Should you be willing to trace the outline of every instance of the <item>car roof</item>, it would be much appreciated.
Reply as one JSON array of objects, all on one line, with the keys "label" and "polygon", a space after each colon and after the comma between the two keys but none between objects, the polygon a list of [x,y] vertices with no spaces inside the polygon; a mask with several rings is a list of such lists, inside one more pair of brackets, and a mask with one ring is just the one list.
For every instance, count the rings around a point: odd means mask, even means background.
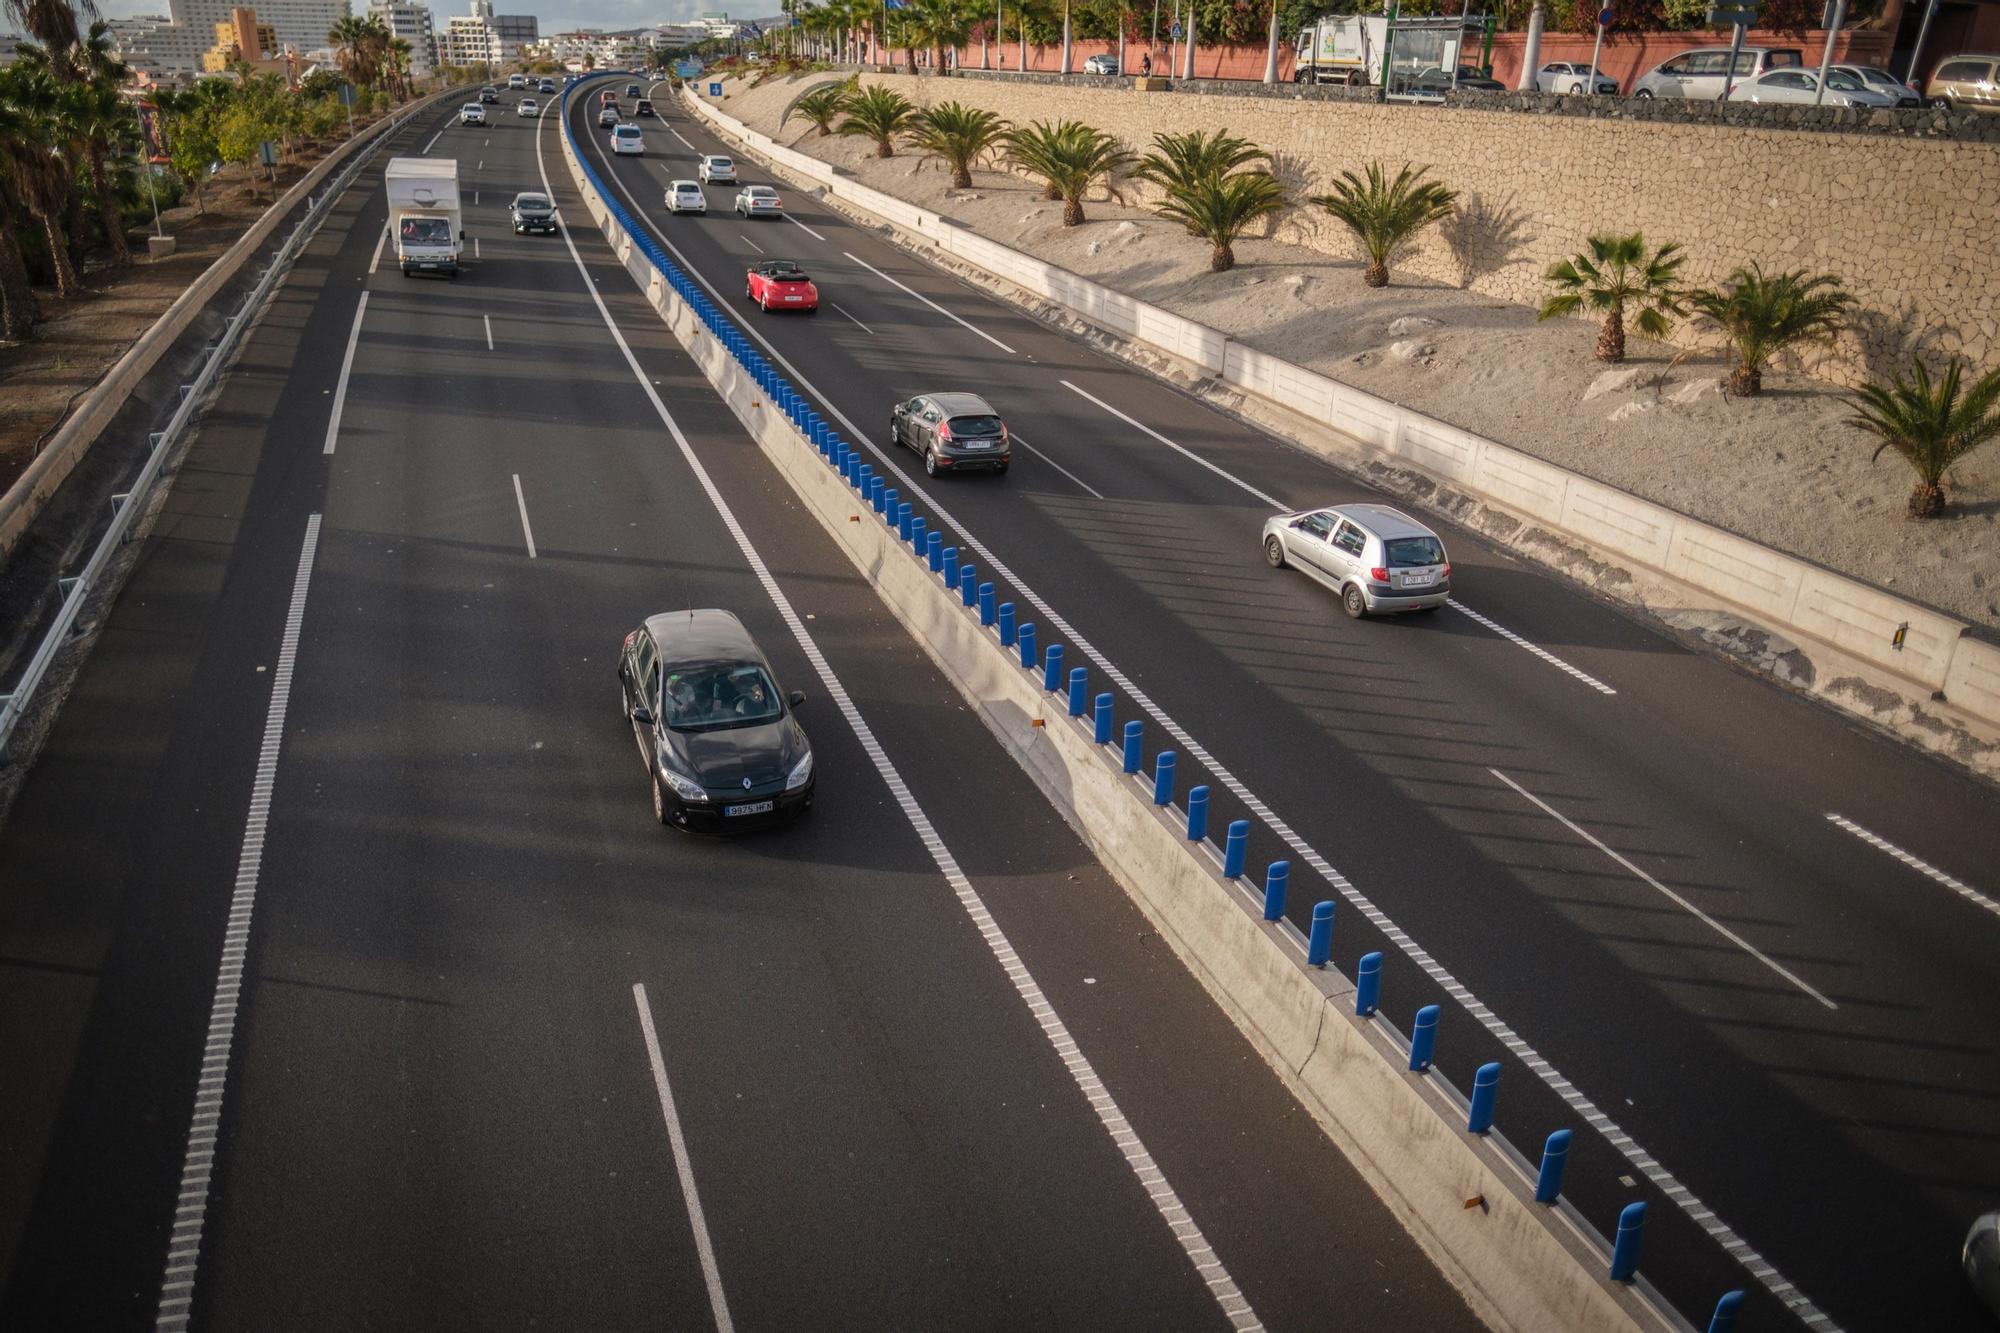
[{"label": "car roof", "polygon": [[773,195],[777,194],[775,188],[767,185],[751,184],[744,187],[742,193],[754,195],[764,193]]},{"label": "car roof", "polygon": [[1385,540],[1408,537],[1437,536],[1432,530],[1403,512],[1390,506],[1375,504],[1350,504],[1330,507],[1328,511],[1349,519],[1373,535]]},{"label": "car roof", "polygon": [[658,647],[662,660],[668,663],[736,660],[763,661],[763,656],[741,621],[730,611],[716,608],[670,611],[648,617],[644,625]]},{"label": "car roof", "polygon": [[991,405],[983,398],[975,394],[963,392],[946,392],[923,395],[942,409],[946,415],[998,415]]},{"label": "car roof", "polygon": [[704,160],[709,161],[731,161],[730,157],[725,154],[712,154],[704,156]]}]

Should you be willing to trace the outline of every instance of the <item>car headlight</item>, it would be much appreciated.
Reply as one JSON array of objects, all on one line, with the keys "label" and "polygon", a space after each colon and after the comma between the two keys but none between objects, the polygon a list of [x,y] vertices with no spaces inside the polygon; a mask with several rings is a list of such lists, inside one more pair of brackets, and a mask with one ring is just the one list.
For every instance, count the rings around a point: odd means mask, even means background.
[{"label": "car headlight", "polygon": [[682,800],[691,803],[706,803],[709,798],[702,786],[689,775],[682,773],[671,766],[663,754],[659,767],[660,773],[667,784]]},{"label": "car headlight", "polygon": [[789,792],[801,788],[810,780],[813,770],[813,754],[809,751],[792,769],[786,780],[785,790]]}]

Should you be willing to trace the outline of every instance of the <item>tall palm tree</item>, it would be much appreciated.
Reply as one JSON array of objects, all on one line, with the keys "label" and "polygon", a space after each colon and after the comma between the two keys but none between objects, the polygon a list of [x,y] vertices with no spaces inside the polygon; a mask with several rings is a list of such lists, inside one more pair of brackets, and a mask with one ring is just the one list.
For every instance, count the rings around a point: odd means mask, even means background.
[{"label": "tall palm tree", "polygon": [[28,131],[22,114],[5,96],[0,96],[0,335],[17,342],[30,338],[40,314],[17,236],[17,227],[26,220],[16,200],[25,193],[18,184],[18,171],[10,145],[25,138]]},{"label": "tall palm tree", "polygon": [[801,96],[786,112],[781,126],[797,116],[817,128],[819,138],[831,134],[832,123],[843,111],[852,90],[848,83],[816,89]]},{"label": "tall palm tree", "polygon": [[1585,308],[1605,313],[1596,349],[1597,358],[1610,364],[1623,361],[1625,354],[1624,312],[1628,303],[1639,307],[1637,323],[1641,332],[1655,338],[1665,338],[1671,327],[1669,316],[1683,315],[1686,296],[1679,284],[1678,272],[1685,259],[1677,243],[1667,243],[1649,254],[1642,233],[1625,236],[1598,235],[1587,239],[1588,250],[1552,266],[1544,276],[1560,290],[1540,307],[1538,319],[1567,315]]},{"label": "tall palm tree", "polygon": [[391,36],[385,47],[385,63],[394,76],[402,98],[407,100],[412,94],[408,76],[414,48],[407,39]]},{"label": "tall palm tree", "polygon": [[894,139],[912,126],[916,115],[915,107],[905,98],[889,89],[879,86],[872,86],[861,90],[849,98],[843,110],[843,119],[836,129],[839,135],[865,137],[875,141],[877,157],[886,158],[894,156]]},{"label": "tall palm tree", "polygon": [[972,186],[971,167],[1001,144],[1009,128],[1008,123],[993,112],[949,102],[918,113],[905,136],[909,144],[924,151],[925,156],[940,158],[951,170],[953,188],[964,189]]},{"label": "tall palm tree", "polygon": [[1738,354],[1739,364],[1729,377],[1729,392],[1743,397],[1760,393],[1762,368],[1771,356],[1791,345],[1807,342],[1831,343],[1844,326],[1844,315],[1854,304],[1854,297],[1841,290],[1840,278],[1828,273],[1810,277],[1802,270],[1767,277],[1755,262],[1730,274],[1730,291],[1706,290],[1694,293],[1689,301],[1695,310],[1718,325]]},{"label": "tall palm tree", "polygon": [[1233,242],[1242,229],[1257,219],[1280,210],[1288,200],[1283,184],[1263,170],[1205,177],[1170,191],[1166,198],[1155,205],[1156,212],[1183,222],[1192,233],[1210,241],[1213,246],[1210,263],[1211,272],[1227,272],[1235,266]]},{"label": "tall palm tree", "polygon": [[72,228],[68,226],[73,192],[73,167],[60,148],[65,136],[63,89],[50,76],[34,71],[8,70],[0,87],[0,102],[12,102],[16,131],[0,141],[0,151],[8,154],[11,174],[27,212],[41,225],[59,297],[70,300],[84,293],[70,250]]},{"label": "tall palm tree", "polygon": [[907,0],[903,11],[906,21],[913,23],[921,41],[932,48],[935,72],[941,77],[949,74],[947,56],[969,43],[972,27],[983,7],[983,2],[975,7],[970,0]]},{"label": "tall palm tree", "polygon": [[1413,169],[1407,162],[1391,182],[1379,162],[1367,165],[1365,179],[1348,170],[1341,173],[1329,194],[1314,196],[1310,200],[1344,223],[1357,238],[1369,260],[1363,274],[1364,283],[1374,288],[1388,285],[1390,264],[1395,255],[1423,230],[1451,215],[1455,207],[1457,193],[1436,182],[1422,180],[1426,169]]},{"label": "tall palm tree", "polygon": [[119,203],[109,166],[112,156],[123,153],[136,145],[138,126],[133,109],[113,86],[95,82],[71,88],[64,100],[64,114],[74,136],[82,142],[89,179],[99,210],[100,220],[114,266],[123,267],[132,262]]},{"label": "tall palm tree", "polygon": [[92,0],[79,0],[73,5],[70,0],[0,0],[0,11],[5,13],[47,53],[53,73],[59,81],[70,81],[76,74],[73,52],[80,42],[78,15],[94,20],[98,16]]},{"label": "tall palm tree", "polygon": [[1080,226],[1086,219],[1081,196],[1100,179],[1117,195],[1110,178],[1133,162],[1135,156],[1117,139],[1081,122],[1068,120],[1053,124],[1039,120],[1027,128],[1009,131],[1005,138],[1007,159],[1015,166],[1046,181],[1051,191],[1064,202],[1063,226]]},{"label": "tall palm tree", "polygon": [[1989,372],[1961,394],[1961,379],[1965,363],[1953,356],[1942,379],[1934,381],[1922,359],[1913,356],[1911,381],[1896,373],[1890,386],[1871,383],[1857,390],[1860,398],[1852,424],[1881,440],[1871,460],[1890,447],[1908,461],[1919,477],[1907,504],[1911,518],[1928,519],[1943,513],[1946,503],[1942,477],[1949,467],[1981,445],[2000,436],[2000,370]]}]

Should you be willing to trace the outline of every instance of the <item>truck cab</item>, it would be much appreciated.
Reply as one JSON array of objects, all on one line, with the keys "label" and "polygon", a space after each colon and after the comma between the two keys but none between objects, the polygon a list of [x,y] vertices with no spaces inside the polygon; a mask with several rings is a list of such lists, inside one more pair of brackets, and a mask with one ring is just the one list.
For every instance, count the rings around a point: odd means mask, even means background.
[{"label": "truck cab", "polygon": [[395,241],[398,264],[406,277],[421,273],[435,273],[455,279],[460,272],[464,238],[456,161],[448,159],[418,158],[394,158],[384,172],[391,231]]},{"label": "truck cab", "polygon": [[1302,84],[1337,84],[1353,87],[1385,87],[1389,97],[1435,100],[1438,92],[1427,83],[1419,85],[1419,76],[1429,71],[1479,65],[1494,24],[1488,16],[1477,14],[1438,18],[1391,19],[1379,14],[1323,16],[1299,31],[1295,39],[1293,81]]}]

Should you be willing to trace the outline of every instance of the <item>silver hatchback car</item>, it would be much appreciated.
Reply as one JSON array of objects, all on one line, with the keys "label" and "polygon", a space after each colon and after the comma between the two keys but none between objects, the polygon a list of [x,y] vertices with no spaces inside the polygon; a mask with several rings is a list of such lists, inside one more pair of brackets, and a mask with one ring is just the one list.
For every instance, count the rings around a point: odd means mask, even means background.
[{"label": "silver hatchback car", "polygon": [[1443,544],[1435,533],[1401,511],[1385,505],[1353,504],[1281,514],[1266,521],[1263,530],[1263,549],[1268,565],[1297,567],[1338,594],[1349,617],[1358,618],[1371,613],[1432,610],[1449,600],[1451,567]]}]

